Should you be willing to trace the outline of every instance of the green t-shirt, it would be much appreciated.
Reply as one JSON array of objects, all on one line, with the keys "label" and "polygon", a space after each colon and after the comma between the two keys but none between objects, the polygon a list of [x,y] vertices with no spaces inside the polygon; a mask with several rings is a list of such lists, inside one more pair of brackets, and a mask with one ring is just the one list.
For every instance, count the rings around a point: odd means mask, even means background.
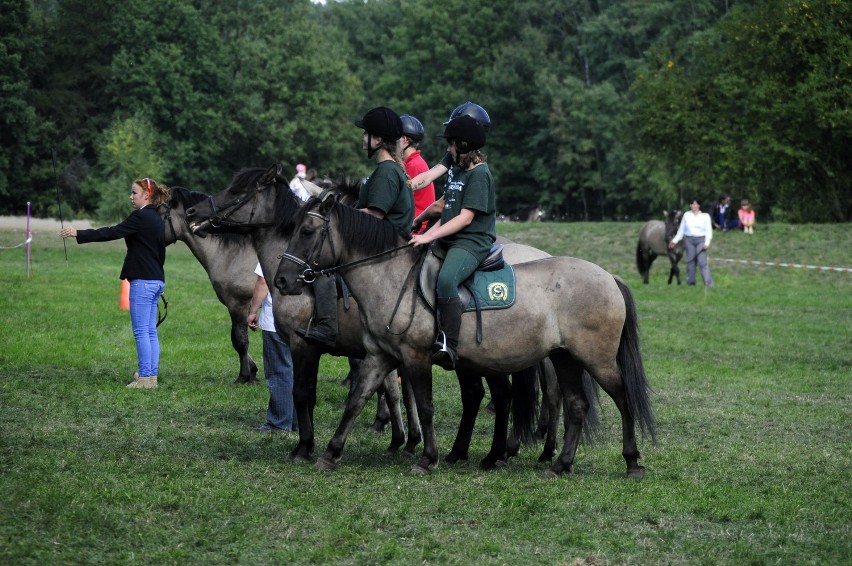
[{"label": "green t-shirt", "polygon": [[456,164],[449,169],[446,189],[444,193],[445,202],[441,218],[442,225],[459,215],[462,209],[471,209],[475,214],[471,223],[461,231],[441,239],[450,246],[459,246],[478,256],[485,257],[496,239],[496,195],[492,175],[487,164],[483,163],[470,170],[462,170]]},{"label": "green t-shirt", "polygon": [[379,163],[371,175],[364,179],[360,188],[358,204],[358,208],[374,208],[380,210],[385,214],[385,218],[404,233],[410,234],[414,217],[414,204],[412,192],[406,185],[407,177],[402,167],[393,160],[386,160]]}]

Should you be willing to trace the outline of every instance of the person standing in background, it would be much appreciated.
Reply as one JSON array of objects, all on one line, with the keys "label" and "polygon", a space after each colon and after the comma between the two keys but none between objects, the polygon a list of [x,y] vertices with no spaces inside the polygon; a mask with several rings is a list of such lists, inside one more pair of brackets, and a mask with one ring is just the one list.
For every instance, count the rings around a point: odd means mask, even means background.
[{"label": "person standing in background", "polygon": [[687,285],[692,286],[696,285],[696,263],[698,264],[705,286],[713,287],[714,283],[710,273],[707,254],[712,238],[713,227],[711,219],[709,214],[701,212],[701,200],[695,197],[690,203],[690,212],[683,214],[678,232],[668,245],[670,249],[674,248],[680,240],[684,239],[687,264]]},{"label": "person standing in background", "polygon": [[297,430],[293,397],[293,363],[289,347],[276,332],[272,307],[272,299],[259,262],[255,270],[257,279],[247,319],[248,327],[253,331],[257,331],[259,327],[262,332],[262,351],[265,376],[270,395],[268,404],[266,421],[254,430],[258,432],[276,432]]},{"label": "person standing in background", "polygon": [[127,249],[120,277],[130,282],[129,298],[131,323],[137,351],[138,367],[133,380],[127,387],[137,389],[158,388],[160,348],[157,327],[157,304],[165,286],[164,266],[165,260],[165,235],[164,222],[157,210],[158,205],[168,201],[170,194],[169,188],[147,177],[132,182],[129,198],[134,211],[118,225],[96,229],[77,230],[72,226],[62,229],[59,234],[63,238],[74,237],[78,244],[124,239]]},{"label": "person standing in background", "polygon": [[305,180],[307,176],[307,170],[305,164],[299,163],[296,167],[297,173],[289,184],[291,190],[300,200],[305,201],[310,197],[310,195],[301,180]]}]

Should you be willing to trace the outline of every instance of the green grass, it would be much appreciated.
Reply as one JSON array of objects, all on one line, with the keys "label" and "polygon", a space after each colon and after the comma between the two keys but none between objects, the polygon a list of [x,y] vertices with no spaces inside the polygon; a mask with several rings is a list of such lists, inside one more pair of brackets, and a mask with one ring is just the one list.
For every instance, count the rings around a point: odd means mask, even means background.
[{"label": "green grass", "polygon": [[[850,472],[852,405],[852,274],[723,263],[721,257],[852,267],[852,233],[847,225],[759,225],[756,235],[717,235],[710,256],[716,289],[667,286],[665,259],[653,266],[650,285],[642,285],[632,263],[639,223],[499,225],[502,235],[557,253],[586,258],[625,278],[635,294],[641,322],[644,357],[653,393],[660,442],[640,441],[647,477],[640,482],[625,480],[617,413],[608,397],[602,397],[602,429],[596,444],[579,447],[575,475],[554,481],[543,480],[537,448],[526,450],[506,468],[484,474],[476,465],[488,450],[493,419],[481,414],[469,462],[451,466],[443,462],[430,477],[411,476],[407,471],[415,459],[383,454],[390,437],[367,433],[374,406],[368,407],[350,437],[341,467],[331,474],[287,461],[294,438],[251,433],[265,418],[266,387],[231,386],[238,369],[228,336],[228,316],[213,294],[205,273],[183,245],[170,247],[166,267],[170,317],[161,328],[162,358],[158,391],[126,390],[136,360],[127,314],[117,308],[123,243],[69,245],[66,263],[61,241],[49,232],[34,235],[32,279],[26,280],[23,250],[0,250],[0,562],[11,564],[143,563],[148,564],[327,564],[849,564],[852,560],[852,484]],[[345,392],[337,383],[347,373],[345,360],[327,357],[321,365],[316,417],[319,454],[336,426]],[[435,369],[436,425],[442,456],[451,445],[460,412],[455,376]],[[21,232],[0,232],[0,247],[23,241]],[[255,338],[250,349],[260,364],[260,341]]]}]

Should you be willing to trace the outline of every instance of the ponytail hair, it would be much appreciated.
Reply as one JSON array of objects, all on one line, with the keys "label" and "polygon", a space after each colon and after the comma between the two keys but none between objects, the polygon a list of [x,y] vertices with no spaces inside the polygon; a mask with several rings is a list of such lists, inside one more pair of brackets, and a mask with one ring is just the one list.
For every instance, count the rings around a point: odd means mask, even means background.
[{"label": "ponytail hair", "polygon": [[134,181],[134,183],[140,186],[144,190],[148,192],[149,197],[151,204],[158,206],[169,201],[170,197],[170,190],[168,186],[160,184],[148,177]]}]

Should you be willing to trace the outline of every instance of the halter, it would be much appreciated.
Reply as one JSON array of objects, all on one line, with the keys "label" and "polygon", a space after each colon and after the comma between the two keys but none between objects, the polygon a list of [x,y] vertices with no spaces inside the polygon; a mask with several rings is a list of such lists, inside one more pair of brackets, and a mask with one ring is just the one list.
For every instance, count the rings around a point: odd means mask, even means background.
[{"label": "halter", "polygon": [[[252,191],[238,198],[217,210],[213,195],[208,195],[208,200],[211,211],[210,223],[214,228],[229,227],[266,227],[275,225],[275,222],[257,223],[252,222],[257,206],[257,197],[261,191],[266,189],[274,184],[274,180],[268,183],[263,183],[259,180]],[[250,199],[252,202],[252,208],[250,213],[248,222],[229,222],[228,219],[236,212],[246,204]],[[226,213],[220,216],[221,212]]]}]

